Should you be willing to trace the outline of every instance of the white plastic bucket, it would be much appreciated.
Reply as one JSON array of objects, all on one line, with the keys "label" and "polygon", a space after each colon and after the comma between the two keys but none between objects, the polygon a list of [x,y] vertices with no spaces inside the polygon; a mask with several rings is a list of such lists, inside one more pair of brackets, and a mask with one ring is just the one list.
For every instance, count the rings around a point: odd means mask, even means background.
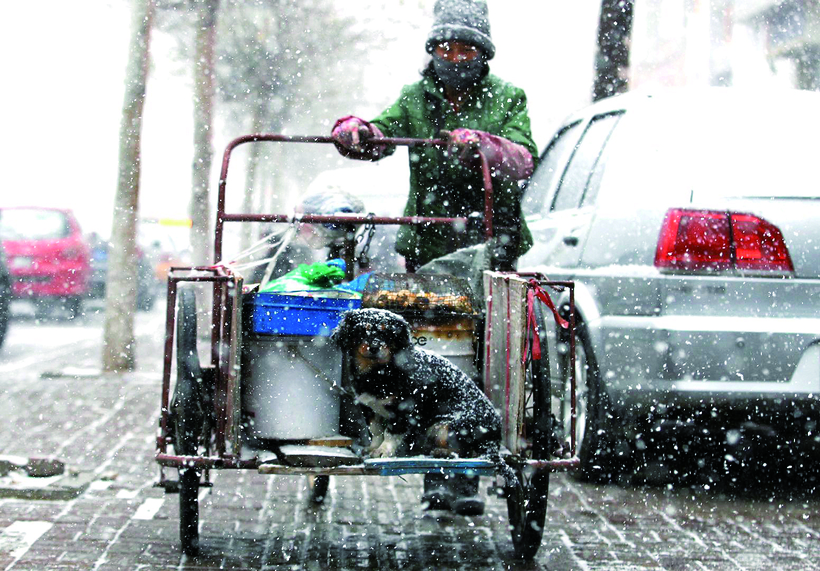
[{"label": "white plastic bucket", "polygon": [[250,420],[250,433],[253,437],[265,439],[297,440],[332,436],[339,434],[339,393],[331,387],[340,383],[342,356],[338,349],[330,343],[327,337],[271,337],[252,337],[247,345],[243,375],[243,410]]}]

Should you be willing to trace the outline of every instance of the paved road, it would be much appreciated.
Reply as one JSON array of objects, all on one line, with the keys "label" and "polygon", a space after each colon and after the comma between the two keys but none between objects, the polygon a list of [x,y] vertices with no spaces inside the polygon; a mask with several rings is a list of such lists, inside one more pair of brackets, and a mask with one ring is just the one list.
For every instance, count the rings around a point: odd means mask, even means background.
[{"label": "paved road", "polygon": [[83,323],[36,323],[32,320],[15,320],[0,356],[0,453],[33,457],[56,456],[91,480],[84,492],[72,499],[43,500],[0,498],[0,569],[22,570],[345,569],[549,569],[612,570],[645,569],[689,570],[820,569],[820,504],[798,477],[788,493],[759,488],[740,496],[727,495],[705,486],[596,486],[578,483],[565,475],[553,476],[545,541],[535,563],[513,563],[505,507],[500,500],[490,500],[484,517],[437,517],[419,507],[420,478],[333,477],[329,500],[318,509],[308,505],[304,477],[267,477],[248,472],[218,471],[213,490],[203,491],[201,508],[203,555],[195,559],[180,557],[177,542],[177,498],[152,487],[159,473],[153,459],[159,392],[162,309],[138,317],[138,372],[120,376],[98,375],[101,315],[88,315]]}]

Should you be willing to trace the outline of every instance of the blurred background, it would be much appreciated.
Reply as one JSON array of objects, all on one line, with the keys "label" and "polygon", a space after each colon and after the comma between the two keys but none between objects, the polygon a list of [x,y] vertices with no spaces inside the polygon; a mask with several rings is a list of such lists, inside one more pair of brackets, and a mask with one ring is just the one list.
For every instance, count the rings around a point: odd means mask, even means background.
[{"label": "blurred background", "polygon": [[[0,95],[0,118],[4,172],[0,206],[33,205],[72,209],[84,233],[109,239],[117,174],[118,140],[131,22],[131,2],[124,0],[44,1],[8,3],[0,25],[0,52],[5,86]],[[402,85],[415,81],[426,60],[423,44],[432,20],[433,0],[358,0],[351,2],[221,0],[217,20],[217,80],[213,138],[212,201],[223,147],[232,138],[255,130],[326,135],[336,118],[350,113],[369,118],[393,101]],[[730,85],[764,89],[788,86],[817,90],[820,14],[816,0],[604,0],[622,14],[613,27],[631,25],[631,33],[621,40],[629,52],[613,64],[623,84],[609,86],[611,93],[655,85]],[[187,13],[194,2],[159,0],[150,44],[150,66],[143,125],[138,235],[141,247],[177,251],[188,249],[193,149],[193,24]],[[595,70],[601,67],[601,0],[489,0],[492,34],[498,49],[491,71],[527,91],[536,142],[543,148],[558,120],[591,101],[595,95]],[[347,179],[400,205],[406,195],[406,161],[398,157],[375,165],[355,164],[325,150],[298,159],[282,156],[267,150],[253,182],[255,207],[288,212],[294,201],[322,171],[357,169]],[[237,159],[237,186],[244,185],[244,159]],[[242,189],[228,197],[233,209],[240,207]],[[260,99],[268,103],[261,117],[253,112]],[[287,89],[276,91],[276,83],[287,83]]]}]

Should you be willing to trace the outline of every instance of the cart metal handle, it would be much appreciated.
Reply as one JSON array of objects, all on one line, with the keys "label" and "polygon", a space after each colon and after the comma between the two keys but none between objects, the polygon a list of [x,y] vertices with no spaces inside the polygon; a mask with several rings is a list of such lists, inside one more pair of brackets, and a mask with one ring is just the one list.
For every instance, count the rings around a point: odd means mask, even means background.
[{"label": "cart metal handle", "polygon": [[[279,134],[251,134],[236,138],[228,143],[224,152],[218,188],[217,214],[215,227],[214,264],[222,260],[223,228],[225,222],[290,222],[293,217],[283,214],[238,214],[225,212],[227,176],[232,151],[241,144],[260,142],[315,143],[324,144],[336,142],[331,136],[291,136]],[[302,222],[307,223],[345,222],[353,224],[368,223],[386,225],[465,224],[469,221],[465,218],[419,217],[384,217],[311,215],[305,214],[298,219]],[[480,152],[485,197],[484,220],[484,232],[486,240],[493,236],[493,191],[491,175],[486,157]],[[390,138],[369,138],[368,143],[411,147],[416,146],[429,146],[440,147],[447,146],[449,141],[441,139]]]}]

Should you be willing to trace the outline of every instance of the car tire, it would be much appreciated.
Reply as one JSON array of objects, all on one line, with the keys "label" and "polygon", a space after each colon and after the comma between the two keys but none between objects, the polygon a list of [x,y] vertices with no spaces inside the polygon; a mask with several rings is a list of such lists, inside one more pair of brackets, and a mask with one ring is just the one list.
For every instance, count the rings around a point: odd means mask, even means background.
[{"label": "car tire", "polygon": [[[576,381],[576,447],[581,466],[577,474],[582,480],[599,483],[611,482],[620,472],[620,462],[616,461],[616,450],[620,450],[612,418],[611,407],[584,323],[579,321],[576,325],[576,357],[575,361]],[[562,401],[561,414],[565,434],[569,435],[571,431],[570,417],[571,411],[570,401],[571,379],[569,374],[571,363],[568,355],[562,361],[562,380],[564,389]]]},{"label": "car tire", "polygon": [[76,319],[82,315],[82,311],[83,301],[81,297],[76,296],[64,299],[64,306],[68,314],[68,318],[72,320]]},{"label": "car tire", "polygon": [[137,302],[137,307],[139,311],[146,312],[150,311],[153,307],[155,302],[155,297],[153,293],[149,292],[138,293]]},{"label": "car tire", "polygon": [[1,348],[5,339],[11,312],[11,289],[4,284],[0,282],[0,346]]}]

